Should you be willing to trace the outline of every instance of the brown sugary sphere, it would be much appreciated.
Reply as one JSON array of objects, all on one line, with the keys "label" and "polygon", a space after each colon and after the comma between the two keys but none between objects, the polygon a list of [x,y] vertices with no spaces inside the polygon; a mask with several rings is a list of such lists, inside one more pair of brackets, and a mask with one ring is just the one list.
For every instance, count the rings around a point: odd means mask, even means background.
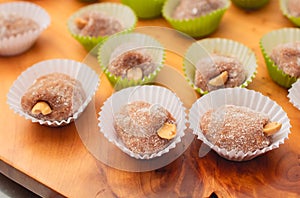
[{"label": "brown sugary sphere", "polygon": [[[204,58],[200,59],[196,65],[195,77],[194,81],[195,85],[205,91],[210,91],[215,90],[219,88],[230,87],[236,87],[240,85],[245,81],[246,77],[245,71],[244,71],[242,63],[239,61],[234,57],[212,54],[211,56]],[[225,71],[229,72],[228,73],[228,80],[221,86],[213,86],[208,83],[211,79],[219,75]]]},{"label": "brown sugary sphere", "polygon": [[172,17],[176,19],[190,19],[209,14],[209,13],[213,11],[221,8],[225,6],[226,2],[223,0],[181,0],[176,8],[173,12],[173,13]]},{"label": "brown sugary sphere", "polygon": [[132,50],[127,52],[126,52],[112,59],[111,62],[108,67],[108,71],[115,75],[115,76],[119,76],[124,78],[128,77],[128,70],[132,69],[137,67],[141,69],[142,73],[142,77],[147,76],[153,72],[156,68],[154,63],[152,63],[152,58],[147,53],[143,53],[143,51],[137,50]]},{"label": "brown sugary sphere", "polygon": [[287,7],[290,15],[294,16],[295,17],[300,17],[300,4],[299,0],[288,0],[287,3]]},{"label": "brown sugary sphere", "polygon": [[[79,108],[85,100],[86,96],[81,84],[78,80],[72,78],[68,75],[60,73],[53,73],[51,74],[45,75],[38,78],[31,87],[30,86],[21,99],[21,105],[24,111],[30,115],[39,119],[44,120],[55,121],[59,121],[64,120],[73,115]],[[41,101],[48,103],[52,110],[50,114],[46,115],[40,114],[33,114],[31,111],[34,105]]]},{"label": "brown sugary sphere", "polygon": [[291,42],[289,43],[281,44],[275,47],[272,51],[270,56],[271,58],[275,63],[278,67],[279,69],[283,70],[283,72],[293,77],[300,77],[300,42]]},{"label": "brown sugary sphere", "polygon": [[263,129],[266,124],[269,123],[269,119],[267,116],[246,107],[237,106],[233,105],[226,105],[218,108],[208,111],[201,117],[200,122],[200,128],[207,139],[213,144],[228,151],[234,150],[237,152],[242,151],[245,153],[250,152],[267,147],[271,142],[271,138],[264,134]]},{"label": "brown sugary sphere", "polygon": [[165,148],[168,144],[171,141],[169,140],[158,137],[157,131],[166,123],[175,123],[175,119],[171,115],[166,109],[159,105],[153,105],[149,103],[142,101],[136,101],[131,103],[124,105],[121,109],[115,116],[114,121],[114,125],[116,132],[127,148],[135,153],[146,154],[153,153],[161,150]]},{"label": "brown sugary sphere", "polygon": [[123,27],[120,21],[112,16],[107,16],[105,13],[94,11],[90,12],[87,12],[83,14],[78,18],[74,21],[77,27],[77,31],[79,35],[86,36],[95,37],[102,36],[106,36],[114,34],[121,31]]},{"label": "brown sugary sphere", "polygon": [[0,39],[7,38],[15,36],[26,33],[26,32],[38,30],[39,29],[39,25],[33,20],[29,18],[25,18],[16,14],[14,14],[0,13]]}]

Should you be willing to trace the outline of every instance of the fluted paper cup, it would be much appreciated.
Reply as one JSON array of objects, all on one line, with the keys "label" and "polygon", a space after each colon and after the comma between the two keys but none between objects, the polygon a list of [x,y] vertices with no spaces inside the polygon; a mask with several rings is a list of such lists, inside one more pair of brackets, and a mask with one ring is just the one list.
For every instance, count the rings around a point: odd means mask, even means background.
[{"label": "fluted paper cup", "polygon": [[283,70],[279,69],[277,65],[275,63],[270,57],[271,54],[273,49],[277,46],[281,44],[293,42],[300,42],[300,30],[297,28],[281,28],[283,29],[274,30],[264,35],[263,36],[260,41],[260,46],[268,71],[269,74],[273,81],[282,86],[286,88],[290,88],[293,83],[297,81],[297,78],[289,75],[284,72]]},{"label": "fluted paper cup", "polygon": [[[190,110],[189,117],[190,127],[195,135],[205,144],[220,155],[220,156],[229,160],[236,161],[243,161],[250,160],[271,150],[278,148],[280,144],[283,144],[288,137],[291,127],[289,119],[285,111],[274,101],[258,92],[244,88],[228,88],[224,89],[220,89],[209,93],[203,96],[196,101],[193,105]],[[250,152],[244,153],[241,151],[229,151],[223,148],[218,147],[208,140],[207,139],[200,128],[200,120],[203,115],[208,111],[225,105],[233,105],[247,107],[257,112],[263,113],[269,117],[270,121],[274,121],[282,123],[281,129],[272,136],[272,140],[271,144],[267,147]]]},{"label": "fluted paper cup", "polygon": [[[149,159],[159,157],[168,152],[172,149],[176,147],[176,144],[180,142],[182,137],[184,136],[184,131],[186,128],[186,119],[185,108],[179,98],[172,92],[168,89],[158,86],[145,85],[143,86],[139,86],[126,88],[114,93],[114,94],[105,101],[103,105],[99,114],[99,125],[101,133],[103,133],[109,142],[111,142],[128,155],[137,159]],[[177,127],[177,132],[176,137],[172,139],[168,145],[163,149],[159,151],[154,153],[146,154],[135,153],[128,149],[120,139],[118,136],[114,127],[114,115],[119,112],[122,106],[135,101],[143,101],[152,104],[157,104],[163,107],[175,118]]]},{"label": "fluted paper cup", "polygon": [[[101,42],[106,39],[112,35],[94,37],[81,35],[78,32],[78,28],[76,27],[75,20],[84,14],[90,12],[95,11],[103,13],[118,20],[122,24],[123,28],[122,33],[124,33],[132,31],[136,25],[137,19],[136,15],[130,7],[117,3],[95,3],[97,4],[92,4],[84,7],[80,9],[71,16],[68,20],[68,27],[69,31],[74,38],[88,51],[90,51],[98,45],[98,44],[101,45]],[[95,50],[94,54],[97,54],[97,50]]]},{"label": "fluted paper cup", "polygon": [[42,32],[49,26],[50,22],[50,18],[47,12],[41,7],[33,3],[25,2],[13,2],[9,3],[0,3],[0,15],[15,14],[21,17],[32,19],[34,21],[38,24],[39,28],[33,31],[29,31],[22,34],[19,34],[15,36],[11,36],[7,38],[0,38],[0,55],[7,56],[11,56],[20,54],[28,50],[36,41]]},{"label": "fluted paper cup", "polygon": [[133,9],[138,17],[141,18],[146,19],[153,18],[157,17],[161,15],[162,7],[165,1],[166,0],[142,0],[144,1],[136,0],[122,0],[121,2],[126,5],[127,5]]},{"label": "fluted paper cup", "polygon": [[236,41],[228,39],[216,38],[206,38],[208,39],[203,39],[192,44],[188,49],[185,55],[183,64],[183,68],[185,76],[188,82],[197,92],[201,94],[205,94],[210,91],[203,90],[195,85],[194,80],[195,76],[196,66],[199,60],[203,58],[211,57],[211,54],[215,54],[233,57],[237,59],[241,62],[246,76],[245,81],[238,87],[247,87],[252,81],[256,75],[257,71],[257,60],[254,52],[248,47]]},{"label": "fluted paper cup", "polygon": [[223,16],[230,6],[231,5],[231,1],[229,0],[225,0],[226,2],[225,6],[209,13],[192,19],[175,19],[172,15],[180,0],[166,0],[165,4],[164,4],[162,12],[163,16],[173,28],[181,32],[193,37],[203,37],[207,36],[217,30]]},{"label": "fluted paper cup", "polygon": [[[288,8],[288,4],[289,0],[280,0],[280,8],[283,15],[287,18],[295,25],[299,27],[300,27],[300,10],[299,10],[298,14],[294,13],[291,12]],[[299,2],[296,3],[299,4]],[[300,8],[300,6],[298,7]]]},{"label": "fluted paper cup", "polygon": [[[91,68],[84,64],[76,61],[65,59],[51,59],[53,60],[48,60],[37,63],[30,67],[21,74],[14,82],[9,91],[7,95],[7,102],[11,109],[18,114],[33,122],[38,124],[56,127],[66,125],[75,120],[79,117],[93,97],[98,87],[100,82],[98,76]],[[40,77],[52,73],[62,73],[68,75],[73,78],[79,81],[82,85],[86,97],[83,103],[74,114],[66,119],[57,121],[43,120],[35,118],[28,114],[22,109],[21,104],[21,99],[29,87],[34,83],[36,79]]]},{"label": "fluted paper cup", "polygon": [[[130,33],[126,34],[115,35],[106,40],[100,47],[98,55],[98,61],[102,70],[116,90],[119,90],[127,87],[145,84],[152,83],[155,78],[158,74],[162,67],[165,59],[165,51],[163,47],[157,40],[152,37],[145,34],[137,33]],[[156,67],[154,71],[150,74],[146,76],[139,80],[130,80],[126,78],[120,77],[122,76],[117,76],[108,71],[108,67],[111,61],[116,58],[123,53],[131,51],[132,50],[140,50],[151,56],[152,62]]]},{"label": "fluted paper cup", "polygon": [[245,9],[257,9],[261,8],[266,5],[269,1],[270,0],[232,0],[233,3],[238,6]]},{"label": "fluted paper cup", "polygon": [[293,84],[292,83],[292,87],[288,90],[288,96],[289,100],[296,108],[300,110],[300,80],[299,80]]}]

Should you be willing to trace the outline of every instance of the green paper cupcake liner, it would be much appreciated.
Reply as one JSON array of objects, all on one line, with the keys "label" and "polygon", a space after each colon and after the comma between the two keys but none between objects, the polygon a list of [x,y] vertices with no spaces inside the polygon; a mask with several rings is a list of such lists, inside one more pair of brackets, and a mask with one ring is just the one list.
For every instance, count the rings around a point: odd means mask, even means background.
[{"label": "green paper cupcake liner", "polygon": [[196,42],[191,45],[186,52],[185,57],[183,63],[183,69],[186,79],[191,86],[199,93],[203,95],[208,93],[210,91],[205,91],[198,87],[194,83],[194,78],[197,64],[200,59],[211,56],[211,54],[216,53],[220,55],[224,55],[234,57],[238,59],[242,64],[244,66],[244,70],[246,74],[246,79],[239,87],[243,88],[248,86],[256,75],[257,71],[257,60],[255,54],[251,49],[244,45],[238,42],[232,40],[219,38],[208,38]]},{"label": "green paper cupcake liner", "polygon": [[278,66],[271,60],[270,55],[272,51],[273,48],[280,44],[291,42],[300,41],[300,30],[296,28],[283,28],[281,29],[272,31],[266,34],[261,38],[260,43],[261,52],[262,52],[268,72],[273,81],[282,86],[286,88],[290,88],[293,83],[297,81],[297,78],[284,73],[284,71],[278,68]]},{"label": "green paper cupcake liner", "polygon": [[174,11],[180,0],[167,0],[164,5],[162,13],[164,17],[170,24],[173,28],[190,36],[195,37],[204,37],[214,32],[218,27],[224,14],[228,9],[231,3],[230,1],[227,1],[225,6],[222,8],[213,11],[206,15],[200,16],[196,18],[192,19],[183,19],[181,20],[172,18],[172,12]]},{"label": "green paper cupcake liner", "polygon": [[238,6],[245,9],[257,9],[261,8],[266,5],[269,1],[270,0],[232,0],[233,3]]},{"label": "green paper cupcake liner", "polygon": [[[147,35],[138,33],[130,33],[124,34],[115,35],[106,40],[99,48],[98,57],[98,61],[103,72],[107,77],[110,82],[114,87],[115,90],[119,90],[128,87],[153,83],[154,80],[163,66],[165,59],[165,51],[162,45],[158,41],[151,37]],[[139,49],[144,50],[150,55],[152,59],[154,64],[156,64],[156,68],[150,75],[146,76],[139,80],[130,80],[126,78],[123,78],[119,76],[116,76],[108,71],[108,67],[112,53],[114,53],[117,48],[121,46],[128,46],[120,51],[119,55],[125,52],[135,49]]]},{"label": "green paper cupcake liner", "polygon": [[163,5],[166,0],[126,0],[122,0],[121,2],[126,5],[132,8],[135,12],[138,17],[144,19],[148,19],[157,17],[161,15]]},{"label": "green paper cupcake liner", "polygon": [[280,8],[282,12],[283,15],[287,18],[295,25],[299,27],[300,27],[300,15],[299,17],[293,16],[290,14],[287,6],[288,0],[280,0]]},{"label": "green paper cupcake liner", "polygon": [[97,53],[97,49],[93,50],[98,44],[103,42],[106,39],[112,35],[106,36],[92,37],[88,36],[84,36],[77,33],[77,28],[75,23],[75,19],[79,17],[83,14],[87,12],[94,11],[98,11],[107,14],[107,16],[111,16],[114,17],[120,21],[124,28],[122,31],[124,33],[132,31],[135,27],[137,20],[137,18],[135,14],[131,8],[125,5],[120,4],[116,3],[95,3],[97,4],[92,4],[84,7],[80,9],[76,12],[69,18],[67,23],[69,32],[70,32],[73,37],[88,51],[94,50],[91,52],[95,55]]}]

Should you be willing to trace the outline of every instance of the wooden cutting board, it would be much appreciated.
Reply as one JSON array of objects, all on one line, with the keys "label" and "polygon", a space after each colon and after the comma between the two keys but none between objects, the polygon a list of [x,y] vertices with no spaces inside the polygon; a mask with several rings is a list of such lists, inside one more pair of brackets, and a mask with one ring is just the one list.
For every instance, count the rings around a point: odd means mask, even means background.
[{"label": "wooden cutting board", "polygon": [[[112,93],[112,89],[105,76],[101,75],[101,85],[93,100],[77,122],[61,128],[51,128],[34,124],[13,112],[6,103],[6,96],[10,87],[23,70],[40,61],[57,58],[66,58],[90,63],[85,50],[68,32],[66,24],[70,15],[83,6],[88,5],[75,0],[53,1],[31,0],[46,9],[51,17],[51,23],[48,29],[44,31],[35,44],[30,50],[23,54],[11,57],[0,57],[0,160],[0,171],[9,177],[38,194],[45,197],[164,197],[300,197],[300,112],[289,101],[287,97],[287,90],[275,84],[269,77],[259,46],[259,40],[266,33],[275,29],[294,26],[281,14],[278,1],[273,0],[265,7],[256,11],[245,11],[232,4],[225,14],[217,31],[208,37],[221,37],[235,40],[248,46],[255,52],[258,60],[258,72],[255,78],[248,88],[258,91],[276,101],[288,114],[292,127],[288,140],[277,149],[247,162],[233,162],[222,158],[212,151],[200,158],[197,154],[202,143],[191,135],[187,135],[181,150],[174,154],[173,159],[166,159],[160,164],[155,164],[148,167],[148,163],[128,159],[100,135],[97,125],[97,114],[103,103]],[[186,105],[191,105],[199,96],[187,86],[184,80],[181,65],[181,58],[169,52],[165,68],[159,78],[181,93]],[[136,27],[152,26],[171,27],[163,18],[148,20],[139,20]],[[180,42],[171,37],[167,37],[165,42]],[[130,172],[136,169],[137,163],[143,172]],[[175,80],[182,84],[179,88],[174,84]],[[166,77],[172,71],[174,79]],[[1,3],[10,1],[2,0]]]}]

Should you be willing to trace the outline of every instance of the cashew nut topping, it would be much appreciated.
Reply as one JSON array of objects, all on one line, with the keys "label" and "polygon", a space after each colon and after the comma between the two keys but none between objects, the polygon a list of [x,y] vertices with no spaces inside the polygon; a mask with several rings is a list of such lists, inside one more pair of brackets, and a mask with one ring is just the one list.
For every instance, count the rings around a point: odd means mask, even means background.
[{"label": "cashew nut topping", "polygon": [[39,102],[37,102],[33,107],[31,111],[33,115],[34,114],[36,115],[42,113],[43,115],[47,115],[51,113],[52,111],[49,105],[48,104],[48,103],[41,101]]},{"label": "cashew nut topping", "polygon": [[228,79],[228,73],[229,72],[225,71],[223,72],[219,75],[211,79],[208,83],[213,86],[221,86],[225,84]]},{"label": "cashew nut topping", "polygon": [[138,67],[134,67],[127,70],[127,78],[130,80],[139,80],[143,78],[143,72],[141,68]]},{"label": "cashew nut topping", "polygon": [[87,23],[87,21],[81,18],[77,18],[75,21],[75,23],[78,29],[81,29],[85,27]]},{"label": "cashew nut topping", "polygon": [[278,131],[279,131],[282,125],[281,123],[275,122],[270,122],[268,123],[264,126],[263,131],[267,136],[271,136],[272,135]]},{"label": "cashew nut topping", "polygon": [[165,123],[157,132],[158,136],[164,139],[168,139],[169,140],[175,137],[176,135],[176,125],[174,124],[169,123]]}]

